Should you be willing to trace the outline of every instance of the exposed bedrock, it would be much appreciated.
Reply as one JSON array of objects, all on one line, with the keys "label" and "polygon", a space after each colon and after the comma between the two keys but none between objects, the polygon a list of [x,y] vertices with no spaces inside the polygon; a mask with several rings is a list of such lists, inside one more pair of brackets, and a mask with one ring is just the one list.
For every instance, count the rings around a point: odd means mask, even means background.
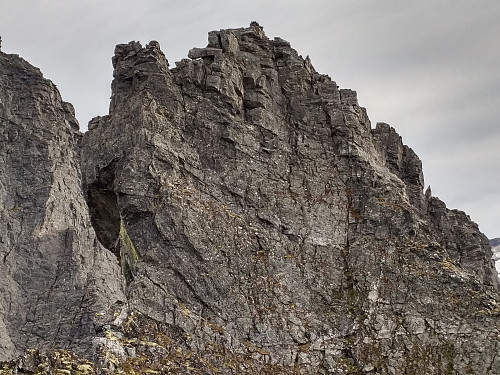
[{"label": "exposed bedrock", "polygon": [[[498,281],[488,240],[464,212],[449,209],[425,187],[421,161],[390,125],[380,123],[373,127],[354,90],[341,89],[327,76],[316,72],[309,58],[303,58],[282,38],[269,39],[257,22],[248,27],[209,32],[207,48],[191,48],[187,58],[170,67],[157,42],[119,44],[115,50],[110,114],[91,120],[88,133],[80,134],[70,106],[62,101],[53,85],[20,58],[1,54],[2,84],[1,100],[0,199],[0,272],[5,275],[0,291],[0,358],[10,359],[25,349],[35,349],[4,366],[29,371],[42,363],[52,370],[106,373],[303,374],[500,374]],[[72,351],[91,362],[76,359]]]},{"label": "exposed bedrock", "polygon": [[[260,26],[210,32],[207,48],[194,48],[172,69],[155,41],[143,47],[136,42],[117,46],[113,60],[114,76],[110,115],[94,120],[84,138],[82,152],[84,185],[91,190],[107,167],[114,164],[114,189],[119,216],[138,254],[134,276],[127,289],[128,311],[140,322],[134,334],[162,340],[141,326],[150,318],[168,340],[160,342],[168,353],[170,342],[181,342],[178,355],[168,369],[182,371],[182,358],[190,355],[192,366],[216,373],[262,372],[420,374],[465,373],[471,369],[481,374],[499,372],[496,345],[498,338],[497,278],[486,238],[462,211],[448,210],[440,200],[425,193],[421,161],[389,124],[378,124],[373,130],[365,110],[359,106],[355,91],[339,89],[329,77],[316,72],[308,58],[303,58],[282,38],[268,39]],[[121,325],[113,328],[128,338],[132,333]],[[154,360],[166,365],[159,354]]]},{"label": "exposed bedrock", "polygon": [[92,338],[95,334],[93,319],[96,312],[107,309],[117,300],[124,300],[120,272],[115,256],[103,248],[97,240],[89,219],[88,209],[82,193],[78,142],[82,140],[72,106],[62,101],[56,87],[43,77],[40,71],[15,55],[0,54],[0,273],[2,280],[0,287],[0,360],[9,359],[28,348],[46,349],[59,348],[70,349],[80,354],[91,355]]}]

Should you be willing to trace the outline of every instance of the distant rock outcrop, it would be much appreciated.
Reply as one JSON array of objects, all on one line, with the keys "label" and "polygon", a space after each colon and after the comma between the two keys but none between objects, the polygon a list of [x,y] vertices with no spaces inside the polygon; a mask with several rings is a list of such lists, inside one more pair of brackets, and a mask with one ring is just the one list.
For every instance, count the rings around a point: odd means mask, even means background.
[{"label": "distant rock outcrop", "polygon": [[[193,48],[172,70],[156,41],[143,47],[137,41],[117,46],[113,57],[114,77],[109,115],[93,119],[81,141],[69,106],[61,102],[55,89],[30,67],[10,73],[24,64],[19,58],[2,54],[2,83],[20,93],[2,95],[1,115],[7,148],[0,151],[1,191],[5,204],[0,218],[3,262],[8,288],[0,292],[0,331],[4,359],[26,349],[71,349],[92,362],[80,361],[68,351],[29,351],[4,367],[29,371],[36,366],[67,371],[78,368],[89,373],[280,374],[500,374],[500,301],[497,277],[488,240],[464,212],[449,209],[429,191],[425,194],[421,161],[390,125],[379,123],[373,130],[365,110],[358,103],[355,91],[340,89],[328,76],[320,74],[283,39],[269,40],[256,22],[249,27],[209,32],[207,48]],[[34,310],[24,318],[18,312],[24,307]],[[23,96],[39,98],[31,107]],[[33,338],[22,341],[27,330]]]},{"label": "distant rock outcrop", "polygon": [[489,240],[490,246],[493,248],[491,249],[495,248],[500,247],[500,238],[493,238],[495,239],[491,239]]},{"label": "distant rock outcrop", "polygon": [[500,273],[500,238],[496,238],[494,239],[490,239],[489,242],[492,249],[493,255],[493,259],[495,262],[496,268],[499,273]]}]

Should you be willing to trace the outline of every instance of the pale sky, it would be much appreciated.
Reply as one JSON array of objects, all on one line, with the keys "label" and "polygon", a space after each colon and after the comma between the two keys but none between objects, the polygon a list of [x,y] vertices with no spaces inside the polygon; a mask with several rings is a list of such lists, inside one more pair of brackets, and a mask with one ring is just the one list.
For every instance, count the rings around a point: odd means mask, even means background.
[{"label": "pale sky", "polygon": [[251,21],[258,21],[270,39],[277,36],[289,41],[302,56],[309,55],[316,70],[330,76],[341,87],[357,90],[360,105],[366,107],[372,123],[386,122],[392,125],[422,160],[426,184],[431,186],[433,195],[443,199],[449,208],[457,208],[466,211],[489,238],[500,237],[500,73],[500,0],[421,0],[415,3],[392,0],[273,0],[220,0],[216,1],[172,0],[111,1],[93,0],[0,0],[0,31],[3,52],[18,54],[37,67],[58,86],[64,100],[73,103],[82,130],[86,130],[88,121],[94,116],[107,114],[112,76],[111,57],[116,44],[137,40],[144,44],[157,39],[171,65],[185,57],[191,47],[206,47],[208,31],[234,27],[247,27]]}]

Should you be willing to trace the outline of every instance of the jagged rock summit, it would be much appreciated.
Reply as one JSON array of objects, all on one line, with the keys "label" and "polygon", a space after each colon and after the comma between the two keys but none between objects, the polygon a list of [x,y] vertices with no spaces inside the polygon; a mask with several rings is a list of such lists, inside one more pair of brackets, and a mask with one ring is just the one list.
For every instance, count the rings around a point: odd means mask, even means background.
[{"label": "jagged rock summit", "polygon": [[[354,91],[340,89],[328,76],[317,73],[308,58],[303,58],[282,38],[268,39],[257,22],[248,27],[209,32],[207,48],[191,48],[188,57],[171,69],[157,41],[143,47],[137,41],[117,46],[113,59],[114,75],[109,115],[93,119],[82,139],[74,127],[74,117],[47,80],[23,78],[34,69],[13,56],[1,55],[2,84],[13,88],[2,96],[1,115],[5,149],[1,149],[2,199],[11,203],[1,210],[3,271],[7,281],[0,295],[0,334],[4,360],[26,349],[54,350],[48,357],[45,351],[30,351],[4,365],[7,372],[26,373],[38,368],[84,373],[297,374],[500,374],[498,279],[487,239],[463,211],[450,210],[428,191],[425,195],[421,161],[390,125],[379,123],[373,130],[364,108],[360,107]],[[22,319],[15,316],[22,306],[31,306],[39,298],[46,314],[52,314],[54,326],[68,327],[54,337],[39,309]],[[10,92],[40,99],[31,108]],[[83,298],[80,304],[61,299],[65,292]],[[51,233],[51,246],[45,246],[40,233]],[[27,341],[21,332],[27,324],[33,339]],[[35,156],[23,157],[36,151],[37,169],[32,168]],[[23,276],[30,270],[38,279]],[[75,359],[74,350],[87,362]],[[30,209],[40,213],[33,220]]]}]

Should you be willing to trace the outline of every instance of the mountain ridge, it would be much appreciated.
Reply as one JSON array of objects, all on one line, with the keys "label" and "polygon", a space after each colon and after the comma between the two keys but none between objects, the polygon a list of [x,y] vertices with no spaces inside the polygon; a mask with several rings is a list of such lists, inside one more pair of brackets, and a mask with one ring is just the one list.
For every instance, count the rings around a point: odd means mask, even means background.
[{"label": "mountain ridge", "polygon": [[[72,170],[59,172],[61,176],[74,175],[69,194],[61,187],[41,217],[47,231],[54,230],[64,217],[82,216],[83,227],[76,219],[67,228],[75,227],[83,258],[102,253],[91,278],[90,305],[78,304],[93,328],[68,344],[56,345],[43,336],[28,342],[15,332],[23,324],[12,319],[5,301],[0,301],[6,334],[17,351],[31,348],[80,350],[81,355],[93,362],[73,364],[100,373],[157,371],[163,373],[297,373],[430,374],[474,372],[492,374],[500,372],[500,359],[491,342],[498,342],[498,278],[492,264],[488,240],[462,211],[450,210],[428,190],[425,194],[421,161],[390,125],[379,123],[373,130],[365,109],[358,104],[355,91],[339,88],[328,76],[320,74],[283,39],[269,40],[257,22],[248,27],[209,32],[207,48],[195,48],[172,69],[156,41],[143,46],[136,42],[116,46],[113,61],[114,75],[109,115],[94,118],[83,136],[69,132],[77,141],[77,151],[68,158]],[[45,99],[58,94],[38,94],[46,107],[31,123],[53,127],[54,120],[68,133],[71,111]],[[6,136],[25,125],[29,108],[10,103],[2,108],[2,121],[12,126]],[[19,243],[5,225],[6,236],[12,240],[1,252],[30,260],[33,255],[9,251]],[[4,259],[5,273],[29,289],[35,281],[20,279]],[[76,206],[76,215],[48,207],[69,207],[67,200],[87,203],[88,207]],[[52,286],[43,305],[51,314],[60,310],[58,301],[51,305]],[[62,366],[63,361],[51,362],[42,355],[37,358],[48,366]],[[21,87],[7,68],[4,81]],[[48,271],[48,280],[62,278],[59,269]],[[47,186],[66,186],[69,182],[55,178]],[[10,362],[19,369],[37,363],[35,359],[28,363]],[[52,245],[65,255],[69,236],[61,245]],[[41,84],[29,81],[24,91],[31,92]],[[17,196],[5,180],[5,196]],[[17,353],[3,345],[6,360]],[[76,267],[69,280],[86,268]],[[9,108],[19,108],[20,121]],[[35,311],[33,334],[39,330]],[[3,164],[16,166],[21,157]],[[2,221],[11,223],[4,208]],[[50,166],[40,169],[42,174],[53,171]],[[52,111],[55,115],[47,119],[41,114]],[[47,155],[48,165],[58,155]],[[64,149],[65,140],[53,149]],[[82,344],[92,340],[92,349]],[[89,234],[79,235],[82,226]]]}]

